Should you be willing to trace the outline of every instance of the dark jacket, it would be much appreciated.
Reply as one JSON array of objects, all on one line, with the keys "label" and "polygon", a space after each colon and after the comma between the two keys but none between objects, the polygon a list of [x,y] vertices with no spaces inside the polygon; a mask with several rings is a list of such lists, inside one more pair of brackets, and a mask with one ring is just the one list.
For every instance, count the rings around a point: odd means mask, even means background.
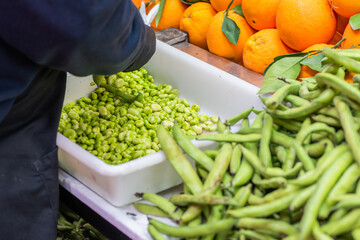
[{"label": "dark jacket", "polygon": [[[80,76],[95,74],[110,74],[122,71],[135,70],[147,62],[155,51],[155,37],[153,31],[143,23],[137,9],[130,0],[10,0],[0,1],[0,124],[12,106],[16,98],[21,95],[33,80],[44,75],[38,73],[48,67],[51,71],[68,72]],[[63,78],[64,74],[53,75]]]}]

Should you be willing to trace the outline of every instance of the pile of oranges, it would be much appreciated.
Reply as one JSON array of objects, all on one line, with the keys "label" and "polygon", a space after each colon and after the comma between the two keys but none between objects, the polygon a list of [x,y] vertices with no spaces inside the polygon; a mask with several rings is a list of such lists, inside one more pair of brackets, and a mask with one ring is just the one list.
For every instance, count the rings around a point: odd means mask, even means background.
[{"label": "pile of oranges", "polygon": [[[151,25],[156,31],[171,27],[177,28],[188,33],[189,42],[220,56],[238,63],[256,72],[263,74],[267,66],[272,63],[275,57],[286,54],[300,52],[306,52],[314,50],[320,50],[325,46],[332,46],[344,38],[346,39],[341,43],[341,48],[348,48],[354,45],[360,44],[360,30],[353,30],[349,23],[349,18],[354,15],[360,13],[360,1],[348,0],[234,0],[229,9],[230,0],[219,0],[199,1],[190,5],[185,4],[180,0],[166,0],[160,21],[157,26],[154,21]],[[225,17],[232,19],[240,30],[237,44],[231,43],[223,32],[222,27]],[[299,76],[304,77],[314,75],[313,70],[304,66]],[[243,17],[231,8],[242,5]],[[147,5],[147,12],[161,0],[157,0]],[[142,0],[132,0],[138,6]]]}]

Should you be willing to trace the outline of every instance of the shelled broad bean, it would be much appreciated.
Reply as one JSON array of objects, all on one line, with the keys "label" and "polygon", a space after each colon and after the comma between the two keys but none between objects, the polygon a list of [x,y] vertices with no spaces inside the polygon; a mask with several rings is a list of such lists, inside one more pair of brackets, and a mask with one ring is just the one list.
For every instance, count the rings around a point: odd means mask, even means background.
[{"label": "shelled broad bean", "polygon": [[218,117],[205,114],[199,114],[200,108],[197,104],[191,105],[187,100],[178,97],[179,91],[168,84],[155,84],[152,76],[148,74],[146,69],[142,68],[132,72],[121,72],[105,77],[105,83],[130,95],[141,94],[141,97],[132,102],[127,102],[111,93],[103,87],[98,87],[88,96],[82,97],[75,102],[71,102],[65,105],[62,110],[58,131],[71,140],[109,164],[119,164],[159,151],[161,147],[155,130],[161,125],[170,131],[175,121],[179,123],[183,132],[189,136],[195,136],[205,131],[215,131]]},{"label": "shelled broad bean", "polygon": [[[293,239],[297,240],[348,239],[359,239],[360,218],[360,90],[358,82],[360,70],[360,63],[356,56],[360,53],[360,49],[351,49],[354,57],[350,54],[343,55],[341,49],[324,48],[324,68],[321,72],[300,82],[289,79],[280,79],[287,83],[270,96],[261,96],[265,106],[263,110],[248,109],[224,122],[218,121],[217,133],[202,134],[196,137],[197,141],[208,140],[217,142],[217,148],[203,151],[194,147],[182,132],[176,122],[171,134],[161,126],[157,129],[160,144],[165,146],[164,151],[170,162],[184,181],[184,193],[175,194],[166,200],[177,206],[176,210],[182,213],[181,218],[168,217],[179,226],[170,225],[150,217],[149,225],[159,233],[159,239],[168,236],[192,239]],[[188,166],[184,161],[184,152],[195,161],[195,170],[185,172],[182,166]],[[353,83],[344,82],[344,73],[347,69],[356,74]],[[236,121],[242,128],[236,132],[231,130]],[[255,117],[253,121],[248,121],[250,112],[254,113]],[[151,216],[151,211],[143,211],[135,205],[139,211]],[[154,210],[162,207],[151,204]]]}]

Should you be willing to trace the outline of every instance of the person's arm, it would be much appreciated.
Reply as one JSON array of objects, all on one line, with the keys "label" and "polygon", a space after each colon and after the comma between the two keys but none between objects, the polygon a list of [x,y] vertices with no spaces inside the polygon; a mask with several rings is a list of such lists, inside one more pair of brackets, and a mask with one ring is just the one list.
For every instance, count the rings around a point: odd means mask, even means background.
[{"label": "person's arm", "polygon": [[155,35],[151,28],[144,25],[138,10],[130,0],[11,0],[0,2],[0,37],[7,43],[22,52],[33,61],[41,65],[71,73],[75,75],[83,76],[91,74],[111,74],[121,71],[131,71],[139,68],[149,60],[155,51]]}]

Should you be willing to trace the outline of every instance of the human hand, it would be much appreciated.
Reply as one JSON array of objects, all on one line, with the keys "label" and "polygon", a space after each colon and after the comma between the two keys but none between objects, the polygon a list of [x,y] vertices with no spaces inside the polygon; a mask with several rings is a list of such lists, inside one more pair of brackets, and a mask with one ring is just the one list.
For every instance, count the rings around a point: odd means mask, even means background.
[{"label": "human hand", "polygon": [[145,3],[143,0],[142,2],[139,10],[143,20],[146,25],[150,26],[151,23],[155,17],[159,9],[160,4],[156,4],[150,11],[147,15],[146,12],[145,7]]}]

